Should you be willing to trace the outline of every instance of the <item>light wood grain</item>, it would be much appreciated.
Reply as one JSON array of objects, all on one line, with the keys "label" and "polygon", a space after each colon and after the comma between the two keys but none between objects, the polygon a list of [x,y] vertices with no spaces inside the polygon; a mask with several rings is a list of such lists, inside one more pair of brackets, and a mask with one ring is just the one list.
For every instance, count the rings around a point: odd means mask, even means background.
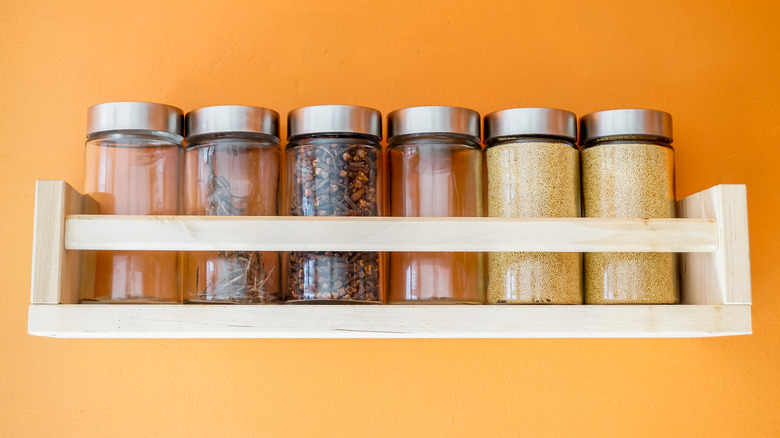
[{"label": "light wood grain", "polygon": [[687,218],[701,218],[716,219],[719,245],[716,251],[712,253],[682,254],[681,259],[682,293],[683,302],[689,304],[751,304],[751,288],[747,207],[746,189],[745,185],[719,185],[690,196],[682,200],[679,207],[680,215]]},{"label": "light wood grain", "polygon": [[82,195],[63,181],[42,181],[36,182],[31,289],[31,302],[52,304],[65,303],[78,303],[80,291],[81,265],[81,254],[76,251],[66,251],[64,246],[65,218],[67,214],[77,214],[82,212]]},{"label": "light wood grain", "polygon": [[512,305],[476,306],[377,306],[343,305],[319,306],[271,305],[247,306],[211,305],[114,305],[83,304],[54,306],[32,305],[29,310],[29,331],[32,335],[71,338],[601,338],[700,337],[751,334],[750,306],[629,305],[609,306]]},{"label": "light wood grain", "polygon": [[404,218],[374,217],[370,218],[272,217],[158,216],[115,216],[82,215],[67,217],[66,248],[73,249],[176,250],[299,251],[528,251],[567,252],[620,251],[653,252],[714,251],[717,246],[717,225],[711,220],[569,218],[539,219],[495,218]]}]

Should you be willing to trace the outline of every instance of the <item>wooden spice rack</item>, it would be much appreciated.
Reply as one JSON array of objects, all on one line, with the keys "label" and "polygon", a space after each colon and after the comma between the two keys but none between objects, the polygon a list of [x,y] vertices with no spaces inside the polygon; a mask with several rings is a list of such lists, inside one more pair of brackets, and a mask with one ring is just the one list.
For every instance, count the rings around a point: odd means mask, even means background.
[{"label": "wooden spice rack", "polygon": [[[746,193],[745,185],[718,185],[679,201],[679,219],[612,219],[394,218],[141,216],[93,215],[95,202],[62,181],[37,181],[36,191],[31,300],[27,326],[31,335],[70,338],[555,338],[700,337],[751,334],[751,294]],[[89,296],[94,272],[94,250],[176,250],[421,251],[680,252],[682,305],[496,305],[466,306],[427,305],[373,306],[347,305],[154,305],[78,304],[80,297]]]}]

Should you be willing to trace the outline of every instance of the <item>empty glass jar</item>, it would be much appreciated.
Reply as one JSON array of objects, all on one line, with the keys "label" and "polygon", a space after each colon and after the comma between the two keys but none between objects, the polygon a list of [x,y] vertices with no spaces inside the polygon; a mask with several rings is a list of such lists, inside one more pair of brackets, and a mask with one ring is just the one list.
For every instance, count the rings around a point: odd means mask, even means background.
[{"label": "empty glass jar", "polygon": [[[580,119],[584,216],[590,217],[633,218],[670,218],[675,216],[674,169],[674,153],[672,147],[672,117],[663,111],[640,109],[619,109],[588,114]],[[679,303],[676,253],[585,253],[585,302],[589,304]]]},{"label": "empty glass jar", "polygon": [[[516,108],[491,113],[485,116],[485,129],[488,217],[544,218],[580,217],[580,193],[579,152],[576,145],[577,135],[577,120],[575,114],[568,111],[548,108]],[[488,277],[487,300],[490,304],[503,303],[582,304],[582,257],[579,253],[524,252],[496,252],[488,254]]]},{"label": "empty glass jar", "polygon": [[[365,107],[341,105],[323,105],[298,108],[288,114],[288,144],[285,151],[286,169],[286,209],[291,216],[378,216],[382,214],[382,151],[379,143],[382,137],[380,111]],[[363,303],[380,303],[384,301],[381,273],[382,258],[378,252],[327,251],[323,252],[290,252],[287,263],[287,290],[285,300],[291,302],[331,303],[336,302]]]},{"label": "empty glass jar", "polygon": [[[227,105],[201,108],[186,114],[186,138],[184,184],[185,213],[189,215],[230,216],[276,216],[278,212],[278,195],[281,152],[279,145],[279,115],[274,111],[260,107]],[[252,304],[280,302],[280,261],[278,252],[254,251],[220,251],[216,252],[184,252],[184,301],[195,303],[233,303]]]},{"label": "empty glass jar", "polygon": [[[85,193],[96,200],[101,214],[143,215],[174,215],[179,213],[179,186],[183,113],[180,109],[167,105],[142,102],[112,102],[95,105],[88,109],[88,138],[86,146]],[[180,301],[176,252],[144,251],[97,251],[94,299],[103,302],[167,303]]]},{"label": "empty glass jar", "polygon": [[[425,106],[397,110],[388,114],[388,130],[389,194],[390,216],[407,217],[477,217],[483,215],[482,154],[480,143],[480,115],[475,111],[464,108],[444,106]],[[390,257],[390,279],[388,303],[484,303],[484,273],[483,254],[471,252],[391,252]]]}]

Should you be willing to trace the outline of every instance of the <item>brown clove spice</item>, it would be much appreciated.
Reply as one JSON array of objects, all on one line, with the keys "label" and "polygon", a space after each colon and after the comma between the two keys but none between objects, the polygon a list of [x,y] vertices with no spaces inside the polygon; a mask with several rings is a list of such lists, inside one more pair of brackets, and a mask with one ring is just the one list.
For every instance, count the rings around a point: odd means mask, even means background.
[{"label": "brown clove spice", "polygon": [[[377,216],[379,212],[377,164],[379,149],[358,144],[335,144],[302,145],[294,148],[294,173],[289,214],[295,216]],[[380,302],[379,253],[373,252],[291,252],[288,259],[287,286],[286,301],[327,300]]]}]

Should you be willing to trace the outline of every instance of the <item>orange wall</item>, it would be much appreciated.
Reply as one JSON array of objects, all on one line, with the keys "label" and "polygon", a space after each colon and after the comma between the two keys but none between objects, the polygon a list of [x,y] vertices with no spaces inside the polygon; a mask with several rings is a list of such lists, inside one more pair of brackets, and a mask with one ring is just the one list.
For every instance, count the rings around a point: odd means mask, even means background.
[{"label": "orange wall", "polygon": [[[0,330],[0,436],[173,436],[177,435],[388,436],[567,436],[780,436],[780,326],[777,259],[780,252],[777,131],[780,106],[780,16],[776,2],[603,0],[599,2],[550,1],[524,4],[514,1],[387,1],[289,2],[109,1],[43,2],[6,0],[0,14],[0,217],[2,228]],[[351,103],[376,107],[384,113],[406,105],[451,104],[472,107],[483,113],[512,106],[564,107],[579,113],[618,107],[658,107],[674,114],[679,198],[719,183],[748,184],[754,303],[754,336],[671,340],[60,340],[27,336],[34,179],[64,179],[82,189],[86,107],[112,99],[168,102],[187,110],[210,104],[241,103],[267,106],[283,113],[302,104]]]}]

